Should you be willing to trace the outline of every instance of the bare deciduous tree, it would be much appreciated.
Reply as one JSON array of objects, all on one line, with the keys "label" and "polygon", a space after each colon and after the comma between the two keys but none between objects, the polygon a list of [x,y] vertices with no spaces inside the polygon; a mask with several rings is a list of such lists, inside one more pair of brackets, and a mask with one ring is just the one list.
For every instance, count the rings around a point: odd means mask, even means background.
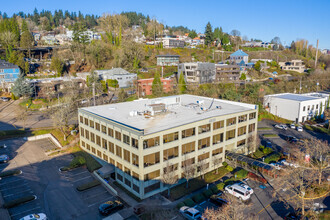
[{"label": "bare deciduous tree", "polygon": [[213,168],[216,169],[216,174],[218,174],[218,169],[215,168],[218,167],[219,164],[221,164],[222,160],[222,158],[218,158],[213,156],[212,160]]},{"label": "bare deciduous tree", "polygon": [[170,164],[167,160],[166,166],[163,170],[162,178],[162,182],[168,185],[168,196],[170,196],[170,191],[171,185],[174,185],[178,180],[178,176],[175,171],[176,171],[177,167],[176,167],[172,164]]},{"label": "bare deciduous tree", "polygon": [[195,164],[194,163],[194,158],[187,159],[185,155],[185,159],[182,163],[182,172],[187,182],[186,187],[187,189],[189,186],[189,180],[193,178],[195,176],[196,168]]},{"label": "bare deciduous tree", "polygon": [[16,112],[17,116],[17,120],[20,121],[24,122],[23,123],[23,128],[25,131],[26,125],[26,121],[28,117],[29,113],[27,110],[28,109],[22,108],[18,108]]}]

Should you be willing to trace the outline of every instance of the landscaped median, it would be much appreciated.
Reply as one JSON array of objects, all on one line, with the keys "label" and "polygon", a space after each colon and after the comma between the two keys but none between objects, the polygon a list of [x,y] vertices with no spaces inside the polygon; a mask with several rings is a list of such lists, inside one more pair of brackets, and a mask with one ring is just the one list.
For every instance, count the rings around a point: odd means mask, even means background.
[{"label": "landscaped median", "polygon": [[19,205],[27,202],[32,201],[38,198],[34,195],[32,195],[23,197],[13,200],[9,201],[5,203],[4,203],[3,207],[8,209]]},{"label": "landscaped median", "polygon": [[81,185],[76,188],[78,191],[83,191],[97,186],[101,184],[100,181],[96,180],[94,180],[92,181]]},{"label": "landscaped median", "polygon": [[22,173],[22,171],[20,170],[8,170],[10,171],[5,171],[1,173],[0,174],[1,179],[2,178],[11,176],[16,175],[18,175]]},{"label": "landscaped median", "polygon": [[74,157],[74,158],[70,163],[69,165],[64,167],[60,168],[60,171],[68,171],[85,165],[89,171],[90,172],[92,172],[101,168],[103,166],[98,162],[90,155],[87,152],[83,151],[79,148],[79,150],[73,153]]},{"label": "landscaped median", "polygon": [[278,138],[279,137],[278,134],[263,134],[263,137],[266,138]]}]

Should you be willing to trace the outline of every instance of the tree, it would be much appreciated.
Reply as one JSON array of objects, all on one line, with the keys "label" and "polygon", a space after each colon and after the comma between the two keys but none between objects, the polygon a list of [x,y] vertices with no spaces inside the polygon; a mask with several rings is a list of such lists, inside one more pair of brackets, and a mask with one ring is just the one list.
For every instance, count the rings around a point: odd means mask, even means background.
[{"label": "tree", "polygon": [[185,159],[182,163],[182,173],[187,182],[186,183],[186,188],[190,187],[189,186],[189,180],[193,178],[195,176],[196,168],[194,162],[194,160],[195,158],[186,159],[188,158],[185,155]]},{"label": "tree", "polygon": [[190,37],[192,39],[196,38],[198,36],[195,30],[191,30],[189,33],[188,37]]},{"label": "tree", "polygon": [[108,86],[112,87],[113,88],[118,88],[119,85],[117,80],[115,79],[108,79],[107,82]]},{"label": "tree", "polygon": [[212,27],[210,23],[211,22],[208,22],[205,28],[205,45],[209,46],[212,43],[214,39]]},{"label": "tree", "polygon": [[280,38],[276,36],[277,37],[274,37],[271,41],[272,44],[280,45],[281,43],[281,42]]},{"label": "tree", "polygon": [[22,33],[20,43],[20,46],[28,50],[29,54],[29,57],[31,57],[31,48],[32,48],[34,44],[34,40],[32,34],[27,30],[26,30]]},{"label": "tree", "polygon": [[141,44],[139,44],[133,41],[124,41],[123,44],[123,49],[121,54],[120,55],[120,66],[125,68],[129,70],[127,71],[133,71],[140,65],[140,61],[144,58],[144,50]]},{"label": "tree", "polygon": [[168,198],[170,195],[170,191],[171,185],[174,185],[178,180],[178,176],[175,172],[177,168],[172,164],[170,164],[167,160],[166,166],[163,170],[162,178],[162,182],[167,185],[168,185]]},{"label": "tree", "polygon": [[158,96],[162,95],[163,91],[163,87],[160,77],[159,73],[156,73],[154,77],[154,79],[152,83],[152,91],[153,95]]},{"label": "tree", "polygon": [[240,31],[239,31],[235,29],[231,31],[230,34],[235,37],[239,37],[241,35]]},{"label": "tree", "polygon": [[207,166],[205,159],[203,159],[199,161],[197,165],[197,172],[199,172],[199,173],[202,178],[203,179],[204,179],[204,175],[206,170],[207,170],[208,167]]},{"label": "tree", "polygon": [[181,73],[179,78],[178,85],[179,92],[180,94],[184,94],[186,92],[187,88],[183,73]]},{"label": "tree", "polygon": [[6,54],[7,58],[9,57],[12,50],[17,43],[17,41],[15,41],[15,36],[13,32],[9,31],[5,31],[5,32],[0,33],[0,40],[1,44],[6,50]]},{"label": "tree", "polygon": [[56,72],[58,76],[61,76],[63,73],[64,69],[64,65],[61,59],[56,56],[53,56],[51,60],[51,62],[50,69]]},{"label": "tree", "polygon": [[17,78],[13,85],[11,90],[13,94],[17,97],[30,97],[32,95],[33,91],[33,89],[31,85],[26,79],[23,74],[20,74],[18,80]]},{"label": "tree", "polygon": [[240,80],[246,80],[246,78],[247,78],[245,73],[242,73],[240,77]]},{"label": "tree", "polygon": [[124,89],[120,89],[118,96],[119,101],[122,102],[127,98],[127,94]]},{"label": "tree", "polygon": [[260,71],[261,69],[261,62],[259,61],[257,61],[254,66],[255,70]]},{"label": "tree", "polygon": [[25,130],[26,126],[26,121],[29,115],[28,110],[27,112],[27,107],[25,110],[25,106],[24,108],[18,108],[16,112],[17,116],[16,115],[17,119],[18,120],[23,122],[23,130]]}]

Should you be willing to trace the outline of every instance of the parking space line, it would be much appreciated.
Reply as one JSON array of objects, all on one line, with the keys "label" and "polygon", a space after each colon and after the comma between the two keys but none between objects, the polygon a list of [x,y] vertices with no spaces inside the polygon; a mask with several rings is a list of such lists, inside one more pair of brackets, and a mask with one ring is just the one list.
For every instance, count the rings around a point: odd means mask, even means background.
[{"label": "parking space line", "polygon": [[16,187],[8,188],[1,189],[0,191],[4,191],[12,189],[19,188],[23,186],[27,185],[27,183],[25,183],[21,185]]},{"label": "parking space line", "polygon": [[[107,199],[102,201],[101,203],[103,203],[112,199],[114,197],[110,197]],[[100,203],[101,202],[97,202],[95,203],[87,206],[90,207],[91,207]]]},{"label": "parking space line", "polygon": [[258,215],[263,211],[268,208],[271,204],[272,203],[269,204],[261,210],[258,212]]},{"label": "parking space line", "polygon": [[92,196],[82,199],[84,200],[88,200],[88,199],[96,197],[102,194],[107,193],[107,191],[103,191],[103,192],[97,194],[93,194]]},{"label": "parking space line", "polygon": [[42,207],[38,206],[37,207],[27,210],[24,211],[19,213],[16,213],[10,216],[13,217],[27,212],[31,212],[33,210],[39,209]]},{"label": "parking space line", "polygon": [[15,192],[15,193],[3,196],[4,197],[12,196],[18,194],[29,191],[32,193],[33,193],[33,191],[29,189],[25,190],[19,192]]},{"label": "parking space line", "polygon": [[85,173],[89,172],[90,171],[85,171],[75,174],[70,175],[72,174],[68,175],[71,177]]},{"label": "parking space line", "polygon": [[88,177],[84,177],[74,181],[71,181],[74,183],[88,178],[91,178],[93,176],[86,176]]}]

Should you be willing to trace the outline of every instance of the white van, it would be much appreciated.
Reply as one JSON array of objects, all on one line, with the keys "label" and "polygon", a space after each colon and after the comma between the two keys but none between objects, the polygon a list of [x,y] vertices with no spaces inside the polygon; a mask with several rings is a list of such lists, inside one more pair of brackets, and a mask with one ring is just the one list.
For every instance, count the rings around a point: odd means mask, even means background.
[{"label": "white van", "polygon": [[244,188],[238,184],[234,184],[232,185],[226,186],[225,188],[225,192],[227,192],[244,201],[250,199],[251,194],[250,193],[248,189]]}]

